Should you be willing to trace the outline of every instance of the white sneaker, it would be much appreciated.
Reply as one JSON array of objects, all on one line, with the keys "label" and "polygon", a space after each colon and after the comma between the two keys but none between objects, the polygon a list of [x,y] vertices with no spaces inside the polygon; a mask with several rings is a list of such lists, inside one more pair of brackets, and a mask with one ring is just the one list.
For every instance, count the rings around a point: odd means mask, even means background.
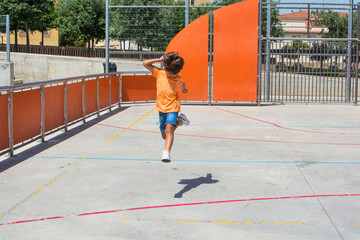
[{"label": "white sneaker", "polygon": [[171,162],[170,155],[171,154],[167,151],[165,149],[162,153],[162,162],[166,162],[167,163]]},{"label": "white sneaker", "polygon": [[190,122],[187,118],[183,113],[179,113],[181,114],[177,117],[180,118],[183,122],[183,124],[188,125],[190,125]]}]

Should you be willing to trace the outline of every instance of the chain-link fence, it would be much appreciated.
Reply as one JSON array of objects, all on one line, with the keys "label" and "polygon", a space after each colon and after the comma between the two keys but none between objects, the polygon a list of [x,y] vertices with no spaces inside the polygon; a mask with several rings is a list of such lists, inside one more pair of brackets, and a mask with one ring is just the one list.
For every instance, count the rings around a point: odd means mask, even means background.
[{"label": "chain-link fence", "polygon": [[[175,1],[169,0],[159,1],[139,1],[111,0],[109,7],[109,48],[111,58],[130,58],[140,60],[147,58],[153,58],[161,56],[169,43],[186,25],[199,17],[220,7],[221,6],[194,6],[186,4],[186,1]],[[106,45],[106,42],[100,44]]]}]

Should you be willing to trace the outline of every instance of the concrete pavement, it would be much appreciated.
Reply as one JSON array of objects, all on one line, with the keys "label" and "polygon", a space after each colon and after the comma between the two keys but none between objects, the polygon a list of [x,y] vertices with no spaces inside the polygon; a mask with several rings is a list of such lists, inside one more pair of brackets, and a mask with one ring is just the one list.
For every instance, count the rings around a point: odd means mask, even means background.
[{"label": "concrete pavement", "polygon": [[154,109],[154,104],[141,104],[123,107],[49,139],[44,143],[17,152],[17,157],[0,161],[0,239],[210,239],[355,239],[360,239],[360,112],[358,107],[347,105],[268,105],[260,107],[252,106],[203,106],[183,105],[182,110],[189,118],[191,125],[178,128],[171,154],[172,162],[167,164],[160,161],[164,143],[159,134],[158,114]]}]

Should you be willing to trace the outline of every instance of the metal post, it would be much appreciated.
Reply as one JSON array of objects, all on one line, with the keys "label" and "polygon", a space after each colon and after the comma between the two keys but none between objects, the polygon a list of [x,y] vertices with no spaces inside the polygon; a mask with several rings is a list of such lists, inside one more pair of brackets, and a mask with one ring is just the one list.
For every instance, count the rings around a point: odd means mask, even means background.
[{"label": "metal post", "polygon": [[119,74],[119,94],[118,105],[120,109],[121,106],[122,92],[121,93],[122,89],[121,85],[122,83],[122,76],[123,75]]},{"label": "metal post", "polygon": [[307,37],[310,38],[310,25],[311,21],[310,16],[311,18],[310,13],[310,4],[308,4],[308,17],[307,32]]},{"label": "metal post", "polygon": [[[269,39],[267,39],[266,54],[266,72],[265,91],[265,97],[266,101],[269,101],[270,95],[270,49],[271,43]],[[267,7],[267,38],[270,38],[271,36],[271,0],[269,0]]]},{"label": "metal post", "polygon": [[109,71],[109,0],[106,0],[106,37],[106,52],[105,50],[106,58],[105,69],[105,73],[108,73]]},{"label": "metal post", "polygon": [[112,98],[111,93],[112,95],[111,89],[111,85],[112,75],[110,75],[109,78],[109,110],[111,113]]},{"label": "metal post", "polygon": [[97,77],[97,115],[100,116],[100,96],[99,81],[99,77]]},{"label": "metal post", "polygon": [[13,89],[11,88],[8,93],[8,122],[9,140],[9,153],[10,157],[12,157],[14,156],[14,152],[13,131]]},{"label": "metal post", "polygon": [[[350,39],[348,42],[348,50],[347,69],[346,90],[346,102],[350,102],[351,100],[351,73],[352,51],[352,42]],[[349,13],[348,32],[348,38],[352,38],[352,32],[353,6],[353,0],[349,0],[350,5],[351,4],[349,8]]]},{"label": "metal post", "polygon": [[[356,45],[356,74],[355,87],[354,102],[356,106],[358,103],[358,88],[359,76],[358,78],[359,72],[359,67],[358,69],[359,61],[359,43],[357,40]],[[358,1],[357,8],[357,39],[359,39],[359,32],[360,20],[359,16],[360,12],[360,4]]]},{"label": "metal post", "polygon": [[86,121],[86,100],[85,96],[86,98],[85,93],[85,79],[82,79],[82,102],[83,118],[83,123],[87,122]]},{"label": "metal post", "polygon": [[45,87],[43,83],[41,86],[41,141],[44,142],[45,142]]},{"label": "metal post", "polygon": [[67,95],[68,90],[67,86],[67,82],[64,82],[64,120],[65,132],[69,131],[68,130],[67,126],[68,122],[68,106],[67,108],[68,101],[67,97],[68,93]]},{"label": "metal post", "polygon": [[212,94],[213,76],[213,33],[213,24],[214,14],[215,13],[211,12],[209,14],[209,57],[208,76],[208,102],[210,107],[212,104]]},{"label": "metal post", "polygon": [[10,62],[10,15],[6,15],[6,37],[7,53],[7,62]]},{"label": "metal post", "polygon": [[185,0],[185,28],[189,23],[189,7],[190,3],[189,5],[190,0]]},{"label": "metal post", "polygon": [[261,103],[261,88],[262,62],[262,21],[262,1],[259,1],[259,5],[258,12],[259,16],[258,23],[258,69],[257,74],[258,84],[257,95],[257,103],[259,107]]}]

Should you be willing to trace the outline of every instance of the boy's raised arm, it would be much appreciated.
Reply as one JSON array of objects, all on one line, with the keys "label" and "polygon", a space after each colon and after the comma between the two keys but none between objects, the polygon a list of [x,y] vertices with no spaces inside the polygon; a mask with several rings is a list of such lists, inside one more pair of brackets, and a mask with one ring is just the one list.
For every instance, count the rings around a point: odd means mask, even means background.
[{"label": "boy's raised arm", "polygon": [[158,62],[162,62],[163,60],[163,55],[161,58],[155,59],[151,59],[143,61],[142,64],[145,68],[152,72],[153,72],[154,68],[153,64]]}]

